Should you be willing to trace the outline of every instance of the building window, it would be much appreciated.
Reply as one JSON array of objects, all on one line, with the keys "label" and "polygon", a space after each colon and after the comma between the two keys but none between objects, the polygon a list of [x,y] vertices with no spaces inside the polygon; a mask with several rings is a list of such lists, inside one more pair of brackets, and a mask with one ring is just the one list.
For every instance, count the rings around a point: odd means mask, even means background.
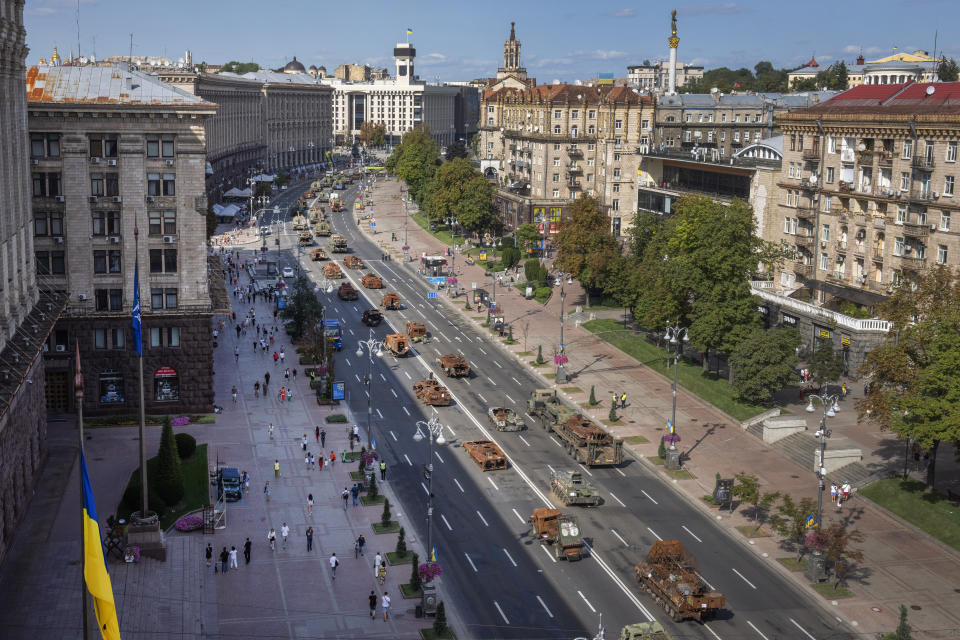
[{"label": "building window", "polygon": [[487,110],[491,114],[495,112],[495,110],[494,106],[490,105]]},{"label": "building window", "polygon": [[94,273],[99,274],[103,274],[107,273],[107,258],[105,250],[96,250],[93,252],[94,256]]},{"label": "building window", "polygon": [[561,165],[561,161],[559,157],[555,157],[553,160],[553,165],[554,167],[558,167]]},{"label": "building window", "polygon": [[823,224],[822,227],[821,240],[826,242],[830,242],[830,225],[827,224]]},{"label": "building window", "polygon": [[158,348],[162,346],[162,331],[160,327],[150,327],[150,348]]},{"label": "building window", "polygon": [[[823,199],[823,212],[830,212],[832,205],[832,196],[825,195]],[[825,238],[828,240],[830,238]]]},{"label": "building window", "polygon": [[615,129],[619,129],[618,130],[623,128],[623,123],[622,119],[619,119],[615,120]]},{"label": "building window", "polygon": [[47,236],[49,232],[48,220],[47,215],[43,213],[39,213],[34,215],[34,236]]},{"label": "building window", "polygon": [[123,376],[118,372],[112,371],[106,371],[99,376],[99,396],[101,404],[125,403],[124,384]]},{"label": "building window", "polygon": [[154,388],[156,401],[174,401],[179,400],[179,380],[177,372],[172,367],[162,367],[154,373]]},{"label": "building window", "polygon": [[104,174],[91,174],[90,183],[91,181],[91,191],[90,195],[99,197],[105,195],[104,184]]},{"label": "building window", "polygon": [[951,141],[947,143],[946,154],[946,162],[956,162],[957,158],[957,141]]},{"label": "building window", "polygon": [[579,111],[575,109],[571,111],[571,119],[578,119],[579,117]]},{"label": "building window", "polygon": [[905,140],[903,144],[902,155],[902,159],[912,159],[913,144],[912,140]]},{"label": "building window", "polygon": [[[733,134],[733,139],[732,139],[734,143],[739,143],[740,141],[740,132],[738,131],[734,131]],[[689,138],[689,132],[687,132],[688,140]],[[792,162],[791,164],[791,172],[792,170]]]},{"label": "building window", "polygon": [[166,173],[162,175],[162,195],[167,196],[175,196],[175,174],[171,173]]},{"label": "building window", "polygon": [[692,120],[692,114],[688,113],[686,114],[685,115],[685,122],[690,123]]},{"label": "building window", "polygon": [[95,349],[107,349],[107,329],[95,329],[94,332]]},{"label": "building window", "polygon": [[37,275],[50,275],[50,256],[48,251],[36,251],[35,253],[36,271]]},{"label": "building window", "polygon": [[118,158],[118,146],[116,134],[96,134],[89,137],[89,153],[90,157]]},{"label": "building window", "polygon": [[908,191],[910,184],[910,172],[901,172],[900,191]]},{"label": "building window", "polygon": [[560,119],[562,116],[562,111],[558,109],[559,110],[554,110],[553,117],[555,119]]},{"label": "building window", "polygon": [[559,189],[554,189],[552,192],[552,197],[554,198],[558,198],[559,196]]},{"label": "building window", "polygon": [[60,135],[57,133],[33,133],[31,136],[31,157],[35,158],[48,157],[60,157]]},{"label": "building window", "polygon": [[943,211],[945,212],[941,212],[940,221],[940,230],[950,230],[951,216],[949,212]]},{"label": "building window", "polygon": [[152,173],[147,175],[148,186],[147,195],[156,197],[160,195],[161,185],[161,174]]},{"label": "building window", "polygon": [[596,117],[596,111],[594,110],[589,110],[588,113],[588,118],[591,119],[595,119]]},{"label": "building window", "polygon": [[124,349],[125,335],[124,330],[120,328],[109,329],[110,337],[110,345],[112,349]]},{"label": "building window", "polygon": [[721,120],[719,120],[723,123],[727,122],[727,115],[726,113],[722,113],[721,116]]},{"label": "building window", "polygon": [[147,158],[156,158],[160,157],[167,158],[174,158],[174,135],[165,134],[163,135],[148,135],[146,139],[147,141]]},{"label": "building window", "polygon": [[613,211],[619,211],[620,209],[620,203],[619,199],[613,199],[612,202],[612,207]]},{"label": "building window", "polygon": [[834,181],[835,175],[835,167],[827,167],[826,172],[826,182],[831,185]]},{"label": "building window", "polygon": [[619,193],[620,191],[620,184],[614,184],[612,188],[614,194],[615,193]]},{"label": "building window", "polygon": [[111,197],[120,195],[119,190],[119,175],[116,173],[107,173],[105,176],[106,195]]},{"label": "building window", "polygon": [[828,136],[826,139],[827,143],[827,153],[834,154],[836,153],[836,138],[832,136]]},{"label": "building window", "polygon": [[946,245],[938,245],[937,264],[946,264],[948,259],[948,249]]},{"label": "building window", "polygon": [[151,288],[151,309],[163,309],[163,288]]},{"label": "building window", "polygon": [[613,178],[618,180],[621,176],[621,168],[617,167],[613,169]]},{"label": "building window", "polygon": [[553,133],[558,135],[561,134],[561,126],[559,125],[555,125],[553,129]]},{"label": "building window", "polygon": [[150,265],[150,273],[175,273],[177,270],[177,249],[149,249]]},{"label": "building window", "polygon": [[180,345],[180,331],[179,327],[168,327],[166,332],[167,336],[167,348],[178,348]]},{"label": "building window", "polygon": [[820,253],[820,259],[819,270],[827,270],[829,265],[828,254],[826,253]]},{"label": "building window", "polygon": [[178,305],[178,290],[175,288],[164,288],[165,307],[168,309],[176,309]]},{"label": "building window", "polygon": [[641,121],[641,129],[644,130],[650,130],[650,123],[649,119],[644,119],[642,120]]},{"label": "building window", "polygon": [[896,220],[896,224],[901,224],[901,225],[905,223],[907,219],[907,213],[905,205],[898,205]]},{"label": "building window", "polygon": [[555,183],[559,182],[559,175],[558,173],[554,173],[553,175],[552,173],[552,181]]},{"label": "building window", "polygon": [[954,196],[954,191],[955,177],[951,175],[947,175],[949,176],[945,176],[944,191],[944,196]]},{"label": "building window", "polygon": [[903,255],[904,247],[904,237],[896,237],[893,249],[893,255],[898,256]]},{"label": "building window", "polygon": [[65,251],[60,250],[51,252],[51,271],[53,275],[65,275]]},{"label": "building window", "polygon": [[123,311],[122,294],[122,289],[96,289],[95,293],[96,311]]}]

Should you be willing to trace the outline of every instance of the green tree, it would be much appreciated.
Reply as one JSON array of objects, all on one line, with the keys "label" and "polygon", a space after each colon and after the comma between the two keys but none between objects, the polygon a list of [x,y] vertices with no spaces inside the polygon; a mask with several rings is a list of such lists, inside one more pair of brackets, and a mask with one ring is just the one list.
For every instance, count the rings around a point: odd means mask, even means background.
[{"label": "green tree", "polygon": [[323,310],[323,306],[313,291],[310,282],[302,272],[294,281],[285,308],[281,310],[282,317],[291,321],[292,336],[295,340],[299,340],[312,332],[316,338],[320,332],[315,327],[320,320]]},{"label": "green tree", "polygon": [[408,131],[402,137],[401,144],[396,146],[386,165],[389,172],[397,175],[407,183],[410,195],[419,206],[423,207],[428,190],[429,183],[433,178],[440,163],[439,156],[439,147],[430,134],[426,126]]},{"label": "green tree", "polygon": [[522,252],[524,258],[539,245],[540,233],[536,225],[532,223],[523,223],[518,226],[515,232],[517,246]]},{"label": "green tree", "polygon": [[437,606],[435,618],[433,625],[433,630],[436,636],[441,636],[446,633],[447,627],[444,602],[441,600]]},{"label": "green tree", "polygon": [[554,242],[557,253],[555,263],[558,269],[571,274],[590,290],[602,289],[605,279],[607,270],[615,259],[620,256],[619,244],[610,232],[610,218],[600,210],[598,199],[588,196],[577,198],[570,210],[570,217],[560,224],[559,232]]},{"label": "green tree", "polygon": [[611,422],[616,422],[618,419],[615,406],[612,402],[608,415],[608,420]]},{"label": "green tree", "polygon": [[452,217],[469,232],[481,234],[492,230],[499,219],[498,211],[494,204],[494,188],[467,159],[460,157],[444,164],[437,170],[429,185],[426,199],[428,214],[432,222],[440,222]]},{"label": "green tree", "polygon": [[468,158],[468,149],[466,144],[461,140],[457,140],[446,147],[446,159],[449,161],[458,158]]},{"label": "green tree", "polygon": [[590,406],[594,406],[597,405],[597,402],[595,394],[595,386],[591,385],[590,395],[589,398],[589,402],[588,400]]},{"label": "green tree", "polygon": [[944,82],[956,82],[960,73],[960,67],[954,58],[944,58],[937,67],[937,73],[939,81]]},{"label": "green tree", "polygon": [[902,604],[899,607],[899,622],[895,632],[887,637],[893,640],[912,640],[912,630],[908,622],[908,609],[906,605]]},{"label": "green tree", "polygon": [[762,492],[759,479],[756,475],[741,472],[735,476],[735,483],[731,490],[732,494],[751,506],[751,512],[758,529],[761,527],[770,509],[779,497],[779,492]]},{"label": "green tree", "polygon": [[816,502],[811,498],[805,497],[796,502],[790,494],[782,494],[780,503],[776,506],[777,512],[769,518],[769,523],[778,533],[792,542],[798,553],[798,558],[803,556],[805,535],[807,530],[806,521],[809,516],[816,515]]},{"label": "green tree", "polygon": [[870,351],[858,374],[870,380],[869,392],[857,405],[859,419],[875,420],[885,429],[893,430],[903,441],[910,437],[931,455],[926,480],[929,487],[934,485],[937,453],[940,442],[955,442],[960,440],[960,283],[952,270],[944,266],[938,266],[923,273],[909,286],[898,287],[890,297],[879,305],[877,310],[881,318],[892,321],[894,327],[884,344]]},{"label": "green tree", "polygon": [[398,557],[405,558],[408,552],[407,547],[405,541],[405,531],[402,526],[399,531],[395,551]]},{"label": "green tree", "polygon": [[537,364],[543,364],[546,362],[545,361],[542,354],[542,345],[538,345],[538,351],[536,359]]},{"label": "green tree", "polygon": [[376,473],[371,473],[369,477],[370,478],[368,484],[367,491],[366,491],[368,499],[372,500],[378,498],[379,492],[376,477]]},{"label": "green tree", "polygon": [[796,348],[800,342],[800,334],[793,328],[778,328],[766,330],[758,326],[730,352],[729,365],[736,371],[733,384],[740,400],[754,404],[762,404],[770,401],[774,393],[788,384],[794,378],[794,370],[797,363]]},{"label": "green tree", "polygon": [[825,556],[832,566],[837,586],[845,582],[845,578],[849,575],[850,567],[853,563],[863,561],[864,555],[859,549],[855,549],[850,545],[862,543],[865,539],[864,535],[856,529],[851,530],[845,522],[836,522],[822,530],[827,542],[825,552]]},{"label": "green tree", "polygon": [[413,552],[412,555],[412,566],[411,575],[409,583],[410,586],[413,591],[420,591],[422,584],[422,579],[419,574],[419,558],[417,553]]},{"label": "green tree", "polygon": [[381,516],[381,523],[383,527],[389,527],[391,520],[391,513],[389,499],[385,499],[383,509]]},{"label": "green tree", "polygon": [[386,143],[386,126],[383,122],[376,124],[371,134],[371,138],[370,143],[376,147],[383,147]]},{"label": "green tree", "polygon": [[219,73],[229,72],[241,75],[247,73],[259,71],[260,69],[259,65],[254,62],[247,62],[229,61],[221,67]]},{"label": "green tree", "polygon": [[822,389],[826,385],[838,381],[843,372],[844,365],[842,353],[835,352],[831,342],[825,341],[817,345],[808,365],[811,377],[816,382],[818,389]]},{"label": "green tree", "polygon": [[162,430],[160,444],[157,459],[156,476],[155,480],[157,492],[167,505],[174,506],[181,500],[184,494],[184,480],[181,465],[174,434],[169,417],[165,417]]}]

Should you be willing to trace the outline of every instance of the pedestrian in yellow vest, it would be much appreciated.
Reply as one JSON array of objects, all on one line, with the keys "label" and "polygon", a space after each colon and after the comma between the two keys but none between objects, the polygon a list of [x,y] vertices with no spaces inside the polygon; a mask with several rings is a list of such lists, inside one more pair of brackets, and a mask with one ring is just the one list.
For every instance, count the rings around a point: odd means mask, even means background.
[{"label": "pedestrian in yellow vest", "polygon": [[275,475],[278,479],[280,472],[280,468],[279,461],[275,460],[274,467]]}]

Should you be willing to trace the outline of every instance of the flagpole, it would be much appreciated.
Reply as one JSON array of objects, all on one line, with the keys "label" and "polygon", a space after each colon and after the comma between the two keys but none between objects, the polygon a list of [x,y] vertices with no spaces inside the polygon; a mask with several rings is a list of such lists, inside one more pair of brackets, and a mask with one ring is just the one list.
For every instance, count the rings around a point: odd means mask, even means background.
[{"label": "flagpole", "polygon": [[138,238],[139,231],[136,224],[134,229],[135,243],[135,297],[132,323],[137,328],[134,332],[135,348],[138,355],[139,377],[139,442],[140,476],[142,490],[141,501],[142,505],[141,518],[146,519],[148,512],[148,490],[145,433],[145,403],[142,349],[142,336],[140,300],[140,294],[138,276],[138,259],[139,255]]},{"label": "flagpole", "polygon": [[[80,536],[81,548],[81,568],[82,620],[83,639],[88,640],[89,623],[88,619],[90,606],[88,590],[85,581],[86,550],[85,541],[86,532],[85,515],[81,508],[81,532]],[[77,415],[80,460],[83,461],[84,445],[83,406],[83,382],[79,354],[79,341],[74,342],[76,346],[75,357],[75,399]],[[81,505],[83,504],[83,477],[82,464],[78,464],[78,474],[80,479]]]}]

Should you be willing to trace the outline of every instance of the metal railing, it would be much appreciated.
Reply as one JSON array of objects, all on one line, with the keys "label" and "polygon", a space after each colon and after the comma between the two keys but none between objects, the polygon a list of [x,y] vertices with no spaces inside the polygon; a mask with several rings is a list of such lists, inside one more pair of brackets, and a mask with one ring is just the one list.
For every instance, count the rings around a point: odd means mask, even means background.
[{"label": "metal railing", "polygon": [[852,330],[864,332],[879,332],[886,333],[890,330],[892,323],[886,320],[872,319],[858,319],[808,303],[765,289],[751,287],[753,294],[765,300],[793,310],[806,316]]}]

